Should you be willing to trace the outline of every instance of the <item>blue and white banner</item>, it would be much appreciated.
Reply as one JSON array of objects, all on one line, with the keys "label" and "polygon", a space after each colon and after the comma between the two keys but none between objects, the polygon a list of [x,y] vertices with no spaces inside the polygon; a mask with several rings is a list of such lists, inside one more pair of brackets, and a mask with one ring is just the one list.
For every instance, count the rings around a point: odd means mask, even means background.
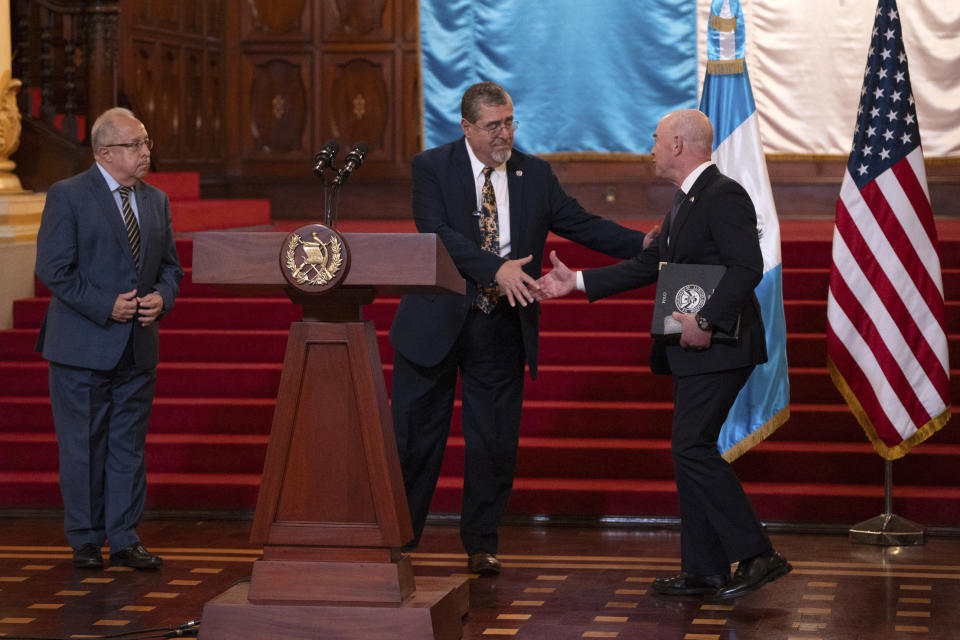
[{"label": "blue and white banner", "polygon": [[520,125],[516,135],[517,147],[534,154],[592,152],[646,154],[652,148],[652,135],[660,118],[674,109],[697,107],[697,4],[688,0],[553,0],[546,2],[491,0],[420,0],[421,60],[423,84],[424,147],[434,147],[460,137],[460,100],[465,89],[476,82],[491,80],[503,86],[513,97],[515,116]]},{"label": "blue and white banner", "polygon": [[713,159],[723,173],[740,183],[750,195],[756,209],[761,248],[764,261],[764,276],[755,290],[761,306],[766,333],[768,362],[756,368],[735,402],[721,431],[717,446],[727,460],[732,460],[769,435],[789,417],[789,386],[786,350],[786,332],[782,290],[782,272],[779,225],[758,130],[757,114],[744,57],[745,32],[742,9],[739,0],[712,0],[707,41],[708,64],[699,109],[710,117],[715,129]]}]

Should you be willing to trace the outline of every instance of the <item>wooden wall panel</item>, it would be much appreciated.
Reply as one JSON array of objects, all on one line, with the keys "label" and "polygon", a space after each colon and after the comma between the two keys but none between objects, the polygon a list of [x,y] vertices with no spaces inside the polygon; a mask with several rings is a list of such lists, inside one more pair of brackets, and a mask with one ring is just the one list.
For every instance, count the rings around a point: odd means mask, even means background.
[{"label": "wooden wall panel", "polygon": [[249,0],[239,3],[241,10],[241,32],[238,36],[244,41],[273,41],[285,43],[294,42],[309,42],[312,36],[312,3],[308,0],[287,0],[280,2],[273,0]]},{"label": "wooden wall panel", "polygon": [[135,39],[132,43],[132,55],[127,57],[129,71],[126,75],[125,85],[139,117],[146,125],[151,136],[155,136],[153,128],[161,126],[156,118],[157,108],[156,90],[158,86],[158,82],[155,72],[156,63],[154,58],[159,55],[159,47],[157,43],[151,40]]},{"label": "wooden wall panel", "polygon": [[323,95],[327,98],[324,104],[324,130],[333,138],[339,139],[344,149],[360,140],[366,142],[370,149],[367,157],[369,161],[391,161],[394,157],[393,116],[393,55],[388,53],[367,53],[359,55],[330,54],[324,56],[323,79]]},{"label": "wooden wall panel", "polygon": [[256,158],[299,158],[309,153],[312,140],[310,135],[311,123],[308,100],[311,72],[311,57],[305,54],[280,56],[265,54],[252,54],[244,56],[243,92],[246,96],[242,103],[241,114],[244,121],[250,124],[243,132],[243,157]]},{"label": "wooden wall panel", "polygon": [[394,0],[367,0],[359,2],[355,0],[329,0],[322,3],[322,33],[324,42],[341,42],[346,43],[393,42],[395,36],[393,27],[394,23]]},{"label": "wooden wall panel", "polygon": [[223,112],[226,108],[224,88],[225,0],[121,0],[121,34],[120,81],[121,91],[147,126],[156,143],[153,153],[156,168],[163,170],[198,170],[222,175],[224,167],[224,143]]}]

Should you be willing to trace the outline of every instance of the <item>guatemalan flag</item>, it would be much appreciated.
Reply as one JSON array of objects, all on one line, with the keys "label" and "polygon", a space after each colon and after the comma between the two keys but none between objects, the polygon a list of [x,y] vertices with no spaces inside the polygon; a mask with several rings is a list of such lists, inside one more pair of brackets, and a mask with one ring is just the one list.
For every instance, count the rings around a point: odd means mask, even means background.
[{"label": "guatemalan flag", "polygon": [[756,368],[735,402],[721,431],[717,446],[729,462],[768,436],[789,418],[789,386],[786,350],[786,333],[782,291],[782,273],[779,225],[759,135],[756,110],[744,56],[745,32],[742,9],[739,0],[712,0],[707,43],[708,62],[699,109],[710,118],[715,130],[713,158],[721,172],[740,183],[750,195],[756,209],[761,248],[764,262],[764,276],[755,291],[760,303],[766,332],[768,362]]}]

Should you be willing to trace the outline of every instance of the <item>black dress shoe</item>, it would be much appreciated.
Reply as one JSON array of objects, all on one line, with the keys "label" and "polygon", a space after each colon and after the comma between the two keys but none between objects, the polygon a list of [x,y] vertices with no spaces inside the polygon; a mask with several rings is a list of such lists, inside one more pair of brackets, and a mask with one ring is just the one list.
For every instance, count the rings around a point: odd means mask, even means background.
[{"label": "black dress shoe", "polygon": [[754,591],[766,584],[784,576],[792,570],[792,566],[782,555],[775,551],[766,554],[754,557],[740,562],[732,580],[726,587],[718,591],[714,596],[718,599],[729,599],[738,597]]},{"label": "black dress shoe", "polygon": [[78,548],[73,551],[73,566],[77,568],[86,569],[98,569],[103,567],[103,560],[100,546],[92,543],[87,543]]},{"label": "black dress shoe", "polygon": [[728,583],[728,576],[723,574],[705,575],[697,575],[684,572],[672,577],[654,579],[652,583],[653,590],[664,595],[701,595],[714,594]]},{"label": "black dress shoe", "polygon": [[500,573],[501,565],[495,554],[483,553],[469,554],[469,561],[468,565],[470,573],[475,573],[481,575],[496,575]]},{"label": "black dress shoe", "polygon": [[152,554],[139,542],[117,552],[111,553],[110,560],[112,566],[125,566],[140,570],[151,569],[157,569],[162,566],[163,560],[158,555]]}]

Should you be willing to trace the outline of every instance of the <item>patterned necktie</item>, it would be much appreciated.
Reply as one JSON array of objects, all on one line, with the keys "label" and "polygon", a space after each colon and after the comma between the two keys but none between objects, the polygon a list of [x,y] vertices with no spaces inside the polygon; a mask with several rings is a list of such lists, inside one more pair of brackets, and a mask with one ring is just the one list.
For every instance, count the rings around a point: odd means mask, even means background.
[{"label": "patterned necktie", "polygon": [[[483,172],[485,179],[481,192],[481,202],[479,222],[481,237],[481,249],[499,255],[500,249],[498,215],[496,199],[491,179],[491,175],[494,169],[490,167],[484,167]],[[486,287],[478,283],[478,291],[472,305],[486,314],[490,314],[496,306],[500,295],[499,287],[497,285]]]},{"label": "patterned necktie", "polygon": [[123,217],[128,239],[136,266],[139,270],[140,262],[140,250],[141,238],[139,225],[132,209],[129,198],[132,187],[121,186],[118,189],[121,199],[121,205]]}]

